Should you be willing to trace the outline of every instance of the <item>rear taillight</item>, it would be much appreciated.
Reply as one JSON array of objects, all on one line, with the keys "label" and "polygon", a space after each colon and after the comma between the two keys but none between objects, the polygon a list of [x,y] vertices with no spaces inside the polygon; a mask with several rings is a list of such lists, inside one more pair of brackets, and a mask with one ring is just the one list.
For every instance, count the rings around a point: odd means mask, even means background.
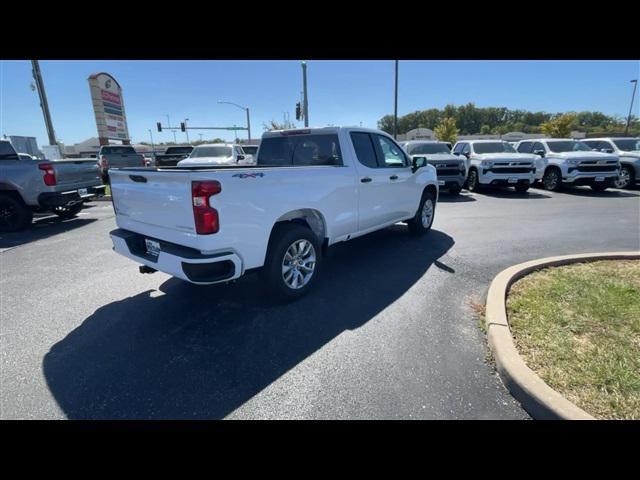
[{"label": "rear taillight", "polygon": [[108,161],[106,157],[104,156],[100,156],[100,167],[103,169],[107,169],[108,167]]},{"label": "rear taillight", "polygon": [[196,231],[199,234],[210,234],[217,233],[219,229],[219,219],[217,210],[211,206],[211,197],[221,192],[221,184],[217,181],[192,181],[192,197],[193,209]]},{"label": "rear taillight", "polygon": [[56,181],[55,172],[52,163],[40,163],[38,166],[39,169],[45,172],[43,178],[45,185],[50,186],[55,186],[57,182]]}]

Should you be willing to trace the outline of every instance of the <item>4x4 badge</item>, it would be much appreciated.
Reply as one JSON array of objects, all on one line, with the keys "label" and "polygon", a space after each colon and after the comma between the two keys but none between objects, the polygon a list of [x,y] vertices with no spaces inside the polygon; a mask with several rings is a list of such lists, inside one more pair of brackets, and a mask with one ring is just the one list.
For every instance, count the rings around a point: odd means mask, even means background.
[{"label": "4x4 badge", "polygon": [[231,176],[233,177],[237,177],[242,179],[249,178],[263,177],[265,173],[259,172],[257,173],[238,173]]}]

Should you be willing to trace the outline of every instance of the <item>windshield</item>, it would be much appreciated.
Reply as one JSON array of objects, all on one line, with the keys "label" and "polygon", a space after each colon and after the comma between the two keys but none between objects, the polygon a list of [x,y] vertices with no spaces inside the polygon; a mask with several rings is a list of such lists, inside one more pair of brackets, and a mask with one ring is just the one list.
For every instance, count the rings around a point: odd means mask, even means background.
[{"label": "windshield", "polygon": [[546,141],[547,145],[550,151],[556,153],[560,153],[576,151],[593,151],[587,144],[577,141]]},{"label": "windshield", "polygon": [[484,143],[477,143],[473,144],[474,151],[478,154],[493,153],[516,153],[515,149],[509,144],[505,142],[488,142]]},{"label": "windshield", "polygon": [[640,139],[636,138],[628,139],[613,140],[614,144],[622,151],[636,151],[640,150]]},{"label": "windshield", "polygon": [[232,156],[232,148],[228,146],[205,146],[194,148],[190,155],[190,158],[215,157],[228,157]]},{"label": "windshield", "polygon": [[436,143],[424,143],[420,144],[414,144],[407,146],[407,151],[410,155],[421,154],[433,154],[444,153],[449,154],[450,150],[446,144]]}]

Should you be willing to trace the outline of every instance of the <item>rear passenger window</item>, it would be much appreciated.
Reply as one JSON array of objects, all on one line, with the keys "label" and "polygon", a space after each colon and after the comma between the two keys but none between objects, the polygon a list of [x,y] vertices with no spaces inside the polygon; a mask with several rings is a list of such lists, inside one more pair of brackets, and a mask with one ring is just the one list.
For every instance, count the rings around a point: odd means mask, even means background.
[{"label": "rear passenger window", "polygon": [[372,168],[378,168],[375,150],[369,134],[362,132],[352,132],[350,134],[355,150],[358,161],[363,165]]},{"label": "rear passenger window", "polygon": [[303,166],[342,165],[342,158],[337,135],[314,135],[269,137],[263,139],[258,154],[257,165],[296,165]]}]

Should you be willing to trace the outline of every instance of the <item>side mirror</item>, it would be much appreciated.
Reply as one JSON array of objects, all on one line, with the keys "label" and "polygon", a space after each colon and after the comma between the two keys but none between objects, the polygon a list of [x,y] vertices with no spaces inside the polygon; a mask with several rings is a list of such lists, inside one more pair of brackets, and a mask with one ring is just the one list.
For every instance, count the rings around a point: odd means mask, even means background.
[{"label": "side mirror", "polygon": [[466,157],[468,160],[470,157],[470,153],[466,152],[462,152],[462,155]]},{"label": "side mirror", "polygon": [[604,153],[613,153],[613,149],[609,148],[604,148],[600,150]]},{"label": "side mirror", "polygon": [[415,173],[418,169],[423,167],[427,165],[427,161],[426,157],[413,157],[412,162],[412,169]]},{"label": "side mirror", "polygon": [[244,160],[245,158],[245,156],[243,155],[238,155],[237,158],[237,160]]},{"label": "side mirror", "polygon": [[546,156],[545,155],[545,151],[540,149],[536,150],[534,150],[533,153],[542,157]]}]

